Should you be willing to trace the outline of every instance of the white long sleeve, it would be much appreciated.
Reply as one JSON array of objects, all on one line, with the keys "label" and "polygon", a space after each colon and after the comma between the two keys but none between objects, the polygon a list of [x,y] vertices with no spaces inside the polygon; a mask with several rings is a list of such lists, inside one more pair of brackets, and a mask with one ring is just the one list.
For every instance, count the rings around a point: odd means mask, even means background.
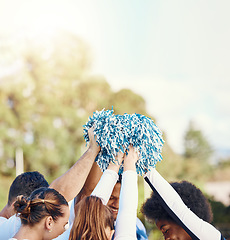
[{"label": "white long sleeve", "polygon": [[114,171],[112,170],[108,170],[107,168],[101,177],[100,181],[98,183],[91,194],[92,195],[96,196],[101,198],[104,205],[106,205],[108,202],[112,193],[114,187],[117,182],[118,178],[118,174]]},{"label": "white long sleeve", "polygon": [[[100,180],[91,194],[91,195],[96,196],[101,198],[104,205],[106,205],[110,197],[114,187],[116,183],[118,178],[118,174],[115,171],[106,169],[102,176]],[[72,204],[70,208],[70,216],[69,221],[71,225],[70,225],[69,229],[55,239],[56,240],[67,240],[69,237],[72,225],[75,215],[74,208],[74,204]]]},{"label": "white long sleeve", "polygon": [[119,209],[116,224],[115,236],[115,240],[136,240],[136,225],[137,211],[138,197],[137,176],[136,172],[131,170],[128,170],[123,173],[122,179],[121,190],[120,194]]},{"label": "white long sleeve", "polygon": [[220,240],[221,238],[221,233],[214,227],[210,224],[206,222],[201,219],[190,210],[184,203],[178,194],[174,189],[156,170],[157,169],[152,169],[151,171],[146,174],[146,176],[167,205],[174,213],[183,223],[198,239],[203,240]]},{"label": "white long sleeve", "polygon": [[16,214],[7,219],[2,217],[1,216],[0,225],[0,239],[3,240],[7,240],[12,237],[17,233],[21,226],[21,220],[20,218],[16,216]]}]

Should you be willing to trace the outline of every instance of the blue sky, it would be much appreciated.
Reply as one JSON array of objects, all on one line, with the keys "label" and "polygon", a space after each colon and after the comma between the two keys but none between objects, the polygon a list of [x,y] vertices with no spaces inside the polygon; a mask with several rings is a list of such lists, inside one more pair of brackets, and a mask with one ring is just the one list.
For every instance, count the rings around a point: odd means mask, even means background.
[{"label": "blue sky", "polygon": [[202,131],[215,149],[230,149],[230,34],[230,1],[226,0],[173,0],[163,0],[159,1],[149,0],[93,0],[89,1],[71,0],[42,0],[38,1],[30,0],[10,0],[6,1],[0,0],[0,31],[12,33],[17,29],[24,31],[41,31],[43,35],[47,34],[51,29],[64,28],[74,32],[89,44],[93,60],[92,73],[104,75],[115,91],[125,87],[131,89],[145,98],[148,110],[156,119],[158,126],[167,133],[169,144],[178,152],[182,152],[183,135],[188,126],[189,121],[193,120]]}]

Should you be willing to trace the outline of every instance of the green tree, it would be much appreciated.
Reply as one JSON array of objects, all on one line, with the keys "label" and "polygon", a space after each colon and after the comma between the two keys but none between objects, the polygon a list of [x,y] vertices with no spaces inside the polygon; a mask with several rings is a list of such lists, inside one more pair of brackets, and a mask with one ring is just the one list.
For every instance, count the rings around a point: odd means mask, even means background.
[{"label": "green tree", "polygon": [[[24,159],[24,171],[39,170],[50,182],[68,169],[80,156],[85,145],[83,137],[83,126],[95,110],[109,109],[113,107],[115,114],[132,113],[139,113],[154,119],[147,113],[145,100],[139,95],[128,89],[124,89],[114,92],[104,77],[89,74],[91,61],[89,47],[77,37],[68,33],[62,33],[52,39],[40,42],[39,39],[12,41],[12,36],[1,41],[0,50],[0,178],[9,185],[15,175],[15,150],[19,147],[23,149]],[[160,170],[167,179],[175,179],[179,174],[182,167],[181,157],[174,153],[166,141],[163,148],[163,161],[159,164]],[[0,190],[4,192],[5,183]],[[7,196],[7,189],[2,196]],[[5,69],[8,71],[1,71],[1,69]],[[167,169],[175,169],[170,171]]]},{"label": "green tree", "polygon": [[184,147],[185,151],[184,154],[185,158],[191,159],[189,158],[194,158],[200,161],[208,162],[213,153],[213,150],[210,144],[203,134],[202,131],[195,128],[193,123],[191,122],[190,121],[188,129],[185,134],[184,141]]},{"label": "green tree", "polygon": [[48,178],[53,178],[58,176],[69,168],[82,153],[82,149],[85,145],[82,126],[93,113],[97,110],[114,108],[115,114],[121,114],[125,112],[132,113],[137,112],[148,116],[145,105],[144,99],[130,90],[121,90],[115,93],[103,77],[90,75],[90,67],[91,61],[89,48],[76,36],[65,32],[59,34],[53,38],[42,42],[36,39],[12,41],[5,37],[5,42],[1,42],[0,51],[0,69],[7,69],[9,70],[0,72],[0,99],[1,103],[0,114],[0,170],[2,174],[8,174],[13,175],[15,171],[14,166],[15,150],[18,146],[23,149],[25,166],[25,171],[36,170],[40,171]]},{"label": "green tree", "polygon": [[[18,46],[13,46],[6,43],[6,46],[13,57],[8,57],[4,65],[5,68],[12,69],[6,75],[2,74],[0,84],[0,90],[1,108],[0,112],[1,120],[0,131],[1,137],[2,155],[0,160],[1,170],[3,174],[11,174],[14,168],[12,168],[12,160],[14,160],[15,149],[19,147],[23,149],[25,162],[25,171],[38,170],[42,172],[47,176],[54,176],[68,169],[71,164],[76,161],[76,157],[80,155],[81,145],[83,141],[81,127],[86,118],[78,110],[80,103],[77,95],[78,89],[78,85],[86,71],[86,67],[89,61],[87,59],[86,48],[79,39],[70,34],[61,36],[51,44],[47,44],[43,45],[33,41],[26,42],[27,44],[19,44],[22,48],[18,51]],[[67,44],[67,48],[62,49]],[[15,64],[19,67],[14,68]]]},{"label": "green tree", "polygon": [[213,153],[213,150],[210,144],[203,134],[201,130],[195,128],[194,124],[190,121],[188,129],[185,134],[184,139],[184,156],[183,171],[182,175],[187,177],[186,178],[186,179],[198,181],[202,179],[205,180],[212,172],[212,166],[210,165],[210,161],[209,161]]},{"label": "green tree", "polygon": [[146,109],[146,107],[145,100],[140,95],[136,94],[129,89],[121,89],[121,90],[113,94],[112,99],[114,107],[116,109],[117,114],[122,114],[126,113],[131,114],[137,112],[146,116],[148,116]]}]

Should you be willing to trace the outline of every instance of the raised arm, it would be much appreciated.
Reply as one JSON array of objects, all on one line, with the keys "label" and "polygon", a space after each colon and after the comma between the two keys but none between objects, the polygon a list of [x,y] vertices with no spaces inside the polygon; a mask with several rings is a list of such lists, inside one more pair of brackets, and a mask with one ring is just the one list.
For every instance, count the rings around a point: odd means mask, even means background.
[{"label": "raised arm", "polygon": [[136,224],[137,214],[138,196],[138,192],[137,179],[136,168],[135,164],[138,159],[138,155],[134,148],[131,145],[129,148],[128,155],[125,155],[124,160],[124,172],[122,178],[121,191],[120,195],[119,208],[116,225],[115,236],[115,240],[121,239],[128,240],[133,239],[131,240],[136,240]]},{"label": "raised arm", "polygon": [[115,164],[112,162],[111,161],[107,169],[103,174],[99,182],[93,191],[91,195],[94,195],[101,198],[104,205],[106,205],[107,204],[112,192],[114,187],[117,182],[118,178],[118,173],[120,166],[121,163],[123,159],[124,154],[121,152],[120,151],[117,155],[118,164]]},{"label": "raised arm", "polygon": [[160,196],[162,198],[166,205],[164,205],[166,211],[168,211],[171,216],[175,218],[175,221],[180,222],[188,233],[192,235],[193,239],[212,240],[221,240],[221,233],[215,228],[210,224],[206,222],[201,219],[190,210],[184,203],[178,194],[170,184],[158,173],[156,169],[152,169],[151,171],[146,174],[145,180],[150,186],[153,190],[155,189]]},{"label": "raised arm", "polygon": [[74,165],[64,174],[55,180],[50,184],[50,187],[55,189],[61,193],[66,199],[68,201],[72,200],[79,192],[83,186],[89,173],[95,159],[100,150],[100,148],[97,143],[93,131],[92,127],[89,131],[89,133],[90,143],[88,148],[86,151]]},{"label": "raised arm", "polygon": [[98,183],[103,173],[96,162],[94,162],[87,178],[83,187],[79,193],[76,197],[75,200],[75,204],[76,204],[82,199],[86,196],[92,195],[91,194]]}]

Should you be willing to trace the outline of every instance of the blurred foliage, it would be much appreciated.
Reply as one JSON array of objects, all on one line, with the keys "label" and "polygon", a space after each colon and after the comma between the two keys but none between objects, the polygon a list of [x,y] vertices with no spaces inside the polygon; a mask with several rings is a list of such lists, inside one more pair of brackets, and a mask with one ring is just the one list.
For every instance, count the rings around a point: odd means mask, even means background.
[{"label": "blurred foliage", "polygon": [[213,211],[216,213],[213,217],[213,222],[216,223],[226,223],[230,224],[230,206],[227,207],[222,203],[218,201],[216,201],[212,198],[211,197],[210,201]]},{"label": "blurred foliage", "polygon": [[[82,126],[93,113],[97,110],[114,108],[115,114],[132,113],[139,113],[149,117],[155,121],[154,117],[147,113],[145,100],[139,95],[128,89],[122,89],[118,92],[114,92],[104,77],[90,74],[91,58],[89,48],[83,41],[74,35],[65,32],[59,34],[52,39],[21,39],[5,38],[1,35],[0,50],[0,159],[1,196],[0,207],[4,207],[9,186],[15,175],[15,148],[23,148],[24,162],[24,171],[40,171],[46,177],[49,182],[62,174],[70,168],[80,156],[85,145]],[[157,166],[160,173],[169,181],[184,179],[194,182],[205,181],[206,177],[212,175],[212,168],[208,161],[212,153],[212,149],[201,131],[195,129],[191,124],[185,135],[185,152],[183,156],[177,155],[167,143],[167,134],[163,134],[165,141],[163,149],[163,162]],[[140,204],[144,199],[144,190],[140,188]],[[161,238],[159,232],[154,231],[155,240]],[[219,175],[223,169],[227,169],[219,165]],[[140,219],[144,221],[143,216],[139,214]]]},{"label": "blurred foliage", "polygon": [[226,206],[222,203],[218,201],[216,201],[212,198],[210,198],[210,201],[214,215],[213,213],[213,225],[217,227],[221,232],[226,239],[229,239],[230,237],[230,205],[228,206]]},{"label": "blurred foliage", "polygon": [[184,160],[183,173],[185,174],[189,174],[191,179],[207,180],[207,179],[213,172],[213,168],[210,163],[211,157],[213,156],[213,152],[214,152],[208,140],[204,135],[201,130],[197,129],[194,125],[193,122],[190,122],[187,131],[185,132],[184,139]]},{"label": "blurred foliage", "polygon": [[14,178],[12,177],[8,177],[10,176],[5,177],[2,175],[0,175],[0,184],[1,182],[0,187],[0,210],[5,206],[8,200],[8,197],[9,187],[11,184]]},{"label": "blurred foliage", "polygon": [[223,158],[219,160],[217,165],[214,172],[213,170],[213,174],[210,176],[210,180],[213,181],[230,181],[230,159],[229,157],[224,159]]},{"label": "blurred foliage", "polygon": [[[115,93],[103,77],[89,75],[90,61],[89,52],[87,46],[78,38],[74,35],[65,33],[57,36],[51,42],[47,41],[46,42],[32,41],[20,42],[12,46],[5,42],[5,46],[1,45],[0,50],[5,53],[7,48],[9,56],[4,64],[4,68],[8,70],[7,74],[2,74],[0,81],[0,97],[1,101],[0,118],[0,135],[1,139],[0,144],[1,149],[0,164],[1,174],[14,176],[14,167],[15,149],[18,147],[23,148],[25,171],[37,170],[41,172],[49,179],[53,179],[67,170],[78,158],[81,154],[82,145],[84,145],[82,126],[87,120],[88,116],[92,115],[95,110],[108,109],[114,108],[115,113],[119,114],[136,112],[147,115],[144,99],[130,90],[123,89]],[[4,61],[5,55],[2,53],[1,62]]]},{"label": "blurred foliage", "polygon": [[213,153],[213,150],[208,141],[207,138],[205,138],[201,130],[196,129],[193,123],[191,122],[190,121],[189,126],[185,134],[184,141],[184,148],[185,150],[184,155],[186,159],[190,161],[190,159],[196,159],[202,163],[204,162],[205,164],[209,160]]}]

